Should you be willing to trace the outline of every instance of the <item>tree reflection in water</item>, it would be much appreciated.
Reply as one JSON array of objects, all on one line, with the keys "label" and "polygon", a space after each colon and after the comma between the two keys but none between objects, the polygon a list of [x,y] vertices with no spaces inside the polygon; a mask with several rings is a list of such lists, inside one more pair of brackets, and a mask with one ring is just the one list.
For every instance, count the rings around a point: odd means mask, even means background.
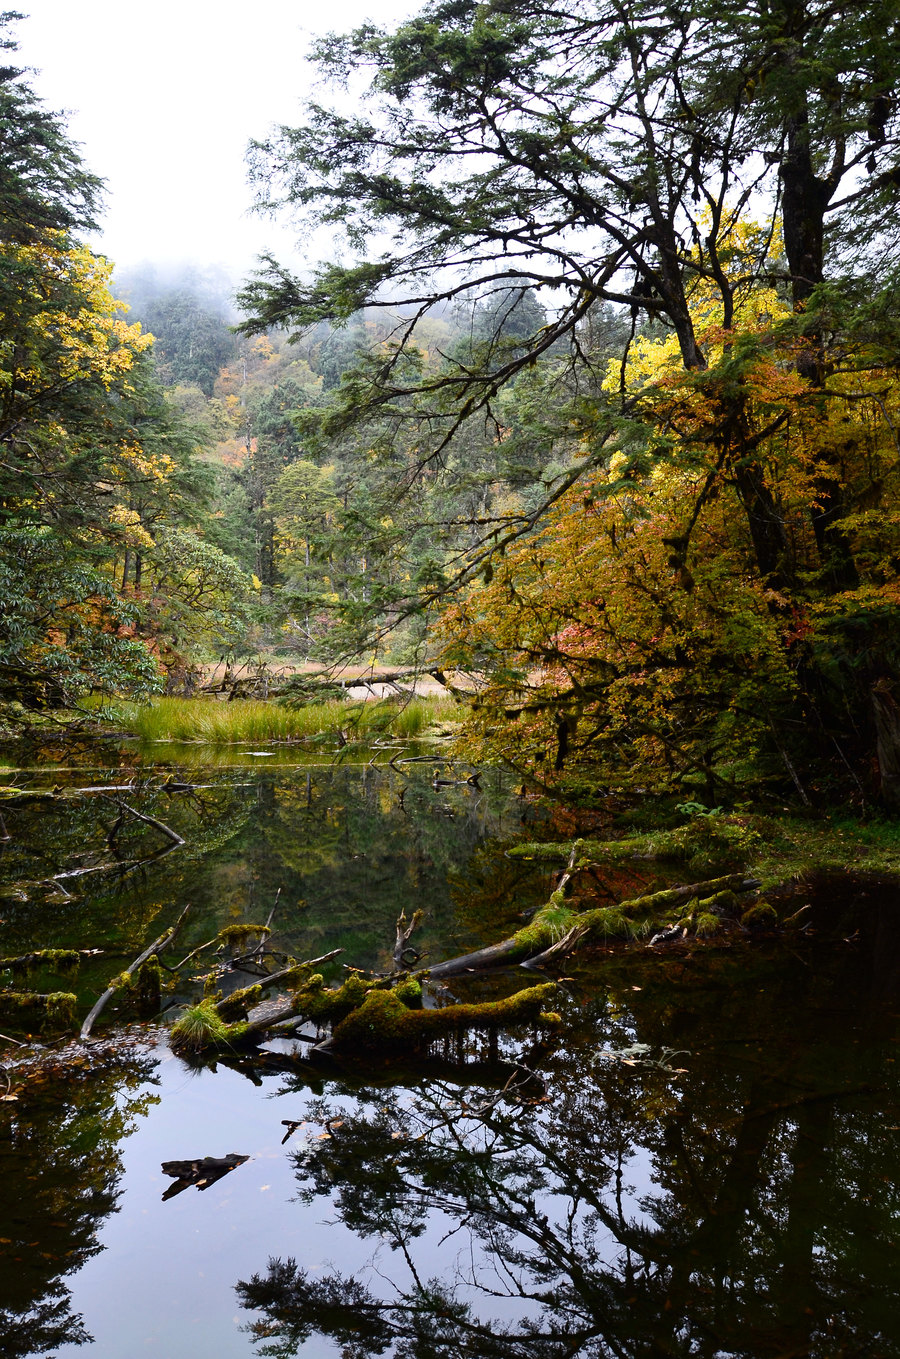
[{"label": "tree reflection in water", "polygon": [[[288,1356],[316,1333],[336,1341],[346,1359],[386,1353],[400,1359],[562,1359],[566,1356],[821,1356],[900,1355],[900,1205],[895,1184],[900,1099],[893,1061],[898,1025],[872,998],[884,978],[884,960],[862,940],[850,960],[832,950],[819,958],[721,956],[669,964],[657,958],[606,974],[609,1003],[581,1006],[573,998],[566,1044],[541,1062],[548,1101],[517,1103],[434,1082],[406,1091],[358,1093],[355,1104],[321,1102],[315,1114],[332,1133],[296,1154],[301,1198],[332,1200],[342,1220],[358,1234],[381,1242],[368,1272],[347,1279],[333,1269],[306,1273],[289,1260],[271,1259],[267,1272],[237,1286],[241,1302],[261,1314],[249,1325],[263,1355]],[[674,1062],[660,1055],[673,1046],[690,1050]]]},{"label": "tree reflection in water", "polygon": [[92,1338],[72,1309],[70,1289],[64,1281],[102,1248],[97,1242],[105,1218],[117,1210],[122,1163],[121,1144],[157,1097],[144,1089],[156,1065],[152,1058],[131,1052],[107,1053],[101,1048],[63,1064],[47,1061],[34,1070],[0,1125],[0,1337],[2,1359],[22,1359],[31,1355],[48,1355],[65,1344],[89,1344]]}]

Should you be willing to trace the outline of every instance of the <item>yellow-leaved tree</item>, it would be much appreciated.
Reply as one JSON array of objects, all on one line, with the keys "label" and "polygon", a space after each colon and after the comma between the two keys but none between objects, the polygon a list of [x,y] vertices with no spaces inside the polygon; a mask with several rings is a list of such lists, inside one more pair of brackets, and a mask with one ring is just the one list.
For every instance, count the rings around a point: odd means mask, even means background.
[{"label": "yellow-leaved tree", "polygon": [[[840,296],[819,301],[831,308],[833,331],[810,372],[810,312],[798,319],[787,298],[748,264],[767,236],[771,276],[778,276],[779,244],[775,230],[753,225],[735,231],[720,255],[731,304],[725,325],[722,285],[699,274],[689,299],[691,319],[705,366],[687,369],[674,334],[637,336],[623,359],[609,365],[604,386],[628,408],[601,468],[582,478],[559,500],[541,530],[521,538],[443,616],[444,662],[478,675],[474,728],[478,742],[524,768],[559,768],[574,756],[588,759],[612,785],[698,788],[711,803],[753,779],[787,783],[807,800],[828,761],[816,762],[816,750],[860,771],[861,733],[839,717],[842,708],[864,711],[874,691],[883,791],[893,797],[892,700],[887,686],[900,652],[900,505],[896,432],[900,403],[897,367],[867,333],[854,337],[840,326]],[[592,438],[587,425],[569,455],[574,467]]]}]

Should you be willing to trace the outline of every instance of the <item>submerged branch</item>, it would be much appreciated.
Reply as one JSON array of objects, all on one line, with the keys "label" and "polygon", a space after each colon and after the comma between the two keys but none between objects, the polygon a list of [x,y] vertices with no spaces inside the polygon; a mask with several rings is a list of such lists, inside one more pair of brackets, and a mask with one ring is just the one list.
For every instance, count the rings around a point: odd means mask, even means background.
[{"label": "submerged branch", "polygon": [[96,1020],[110,999],[120,989],[124,978],[129,978],[152,956],[161,952],[174,941],[189,911],[190,907],[186,905],[174,925],[157,937],[149,947],[144,950],[99,998],[85,1019],[80,1032],[80,1041],[86,1041]]}]

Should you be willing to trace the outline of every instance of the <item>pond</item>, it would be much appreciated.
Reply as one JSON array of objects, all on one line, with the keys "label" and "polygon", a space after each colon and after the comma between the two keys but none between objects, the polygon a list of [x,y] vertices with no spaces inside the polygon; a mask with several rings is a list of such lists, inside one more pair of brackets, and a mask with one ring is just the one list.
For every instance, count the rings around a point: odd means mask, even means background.
[{"label": "pond", "polygon": [[[350,1068],[272,1040],[265,1061],[192,1066],[172,1055],[154,1028],[43,1067],[0,1112],[0,1355],[251,1359],[251,1355],[557,1358],[568,1356],[900,1356],[900,936],[896,885],[838,879],[803,887],[817,924],[789,946],[776,938],[730,947],[612,949],[568,970],[555,1005],[566,1021],[555,1035],[522,1030],[491,1045],[482,1036],[406,1071],[375,1061]],[[398,908],[427,908],[420,948],[436,959],[497,938],[547,895],[549,878],[503,853],[534,817],[551,817],[489,771],[476,786],[454,780],[440,763],[315,765],[251,754],[218,767],[180,751],[106,757],[90,752],[17,774],[21,787],[68,789],[128,786],[128,804],[171,827],[186,843],[168,853],[153,826],[132,817],[114,831],[119,809],[101,791],[25,800],[4,810],[2,954],[37,946],[103,948],[83,964],[76,984],[81,1018],[107,980],[190,901],[192,909],[178,947],[186,953],[229,923],[272,918],[274,943],[302,958],[344,948],[332,965],[388,966]],[[247,1157],[200,1189],[162,1174],[163,1161]],[[523,985],[521,973],[453,984],[460,999]]]}]

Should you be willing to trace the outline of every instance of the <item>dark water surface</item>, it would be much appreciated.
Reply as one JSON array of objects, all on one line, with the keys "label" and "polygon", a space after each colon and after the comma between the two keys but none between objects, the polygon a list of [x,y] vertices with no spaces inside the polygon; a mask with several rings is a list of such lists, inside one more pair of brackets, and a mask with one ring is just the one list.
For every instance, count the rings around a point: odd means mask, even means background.
[{"label": "dark water surface", "polygon": [[[492,1049],[477,1035],[462,1053],[404,1073],[380,1065],[354,1070],[299,1060],[287,1044],[271,1044],[271,1066],[194,1071],[159,1045],[109,1053],[101,1041],[86,1067],[69,1064],[0,1108],[0,1356],[70,1355],[229,1359],[260,1354],[527,1359],[675,1356],[900,1356],[900,902],[896,886],[835,880],[809,887],[816,928],[789,946],[776,940],[676,955],[637,949],[574,968],[557,1005],[567,1023],[556,1038],[522,1032]],[[432,786],[432,766],[259,767],[264,755],[225,768],[187,768],[183,751],[163,773],[122,755],[116,770],[75,763],[18,774],[20,786],[95,787],[129,781],[128,804],[176,829],[186,845],[159,858],[160,834],[132,817],[115,831],[118,809],[98,792],[3,808],[8,836],[0,860],[3,955],[37,946],[104,947],[77,980],[82,1015],[103,985],[190,901],[184,953],[228,923],[264,920],[281,887],[273,943],[302,957],[341,946],[354,964],[386,966],[398,907],[429,909],[424,944],[436,958],[503,935],[549,887],[502,854],[521,827],[524,806],[492,773],[480,788]],[[161,1161],[232,1153],[251,1158],[201,1193],[193,1187],[166,1201]],[[463,999],[534,980],[525,974],[457,988]],[[208,786],[166,791],[162,779]],[[76,867],[101,870],[60,879]]]}]

